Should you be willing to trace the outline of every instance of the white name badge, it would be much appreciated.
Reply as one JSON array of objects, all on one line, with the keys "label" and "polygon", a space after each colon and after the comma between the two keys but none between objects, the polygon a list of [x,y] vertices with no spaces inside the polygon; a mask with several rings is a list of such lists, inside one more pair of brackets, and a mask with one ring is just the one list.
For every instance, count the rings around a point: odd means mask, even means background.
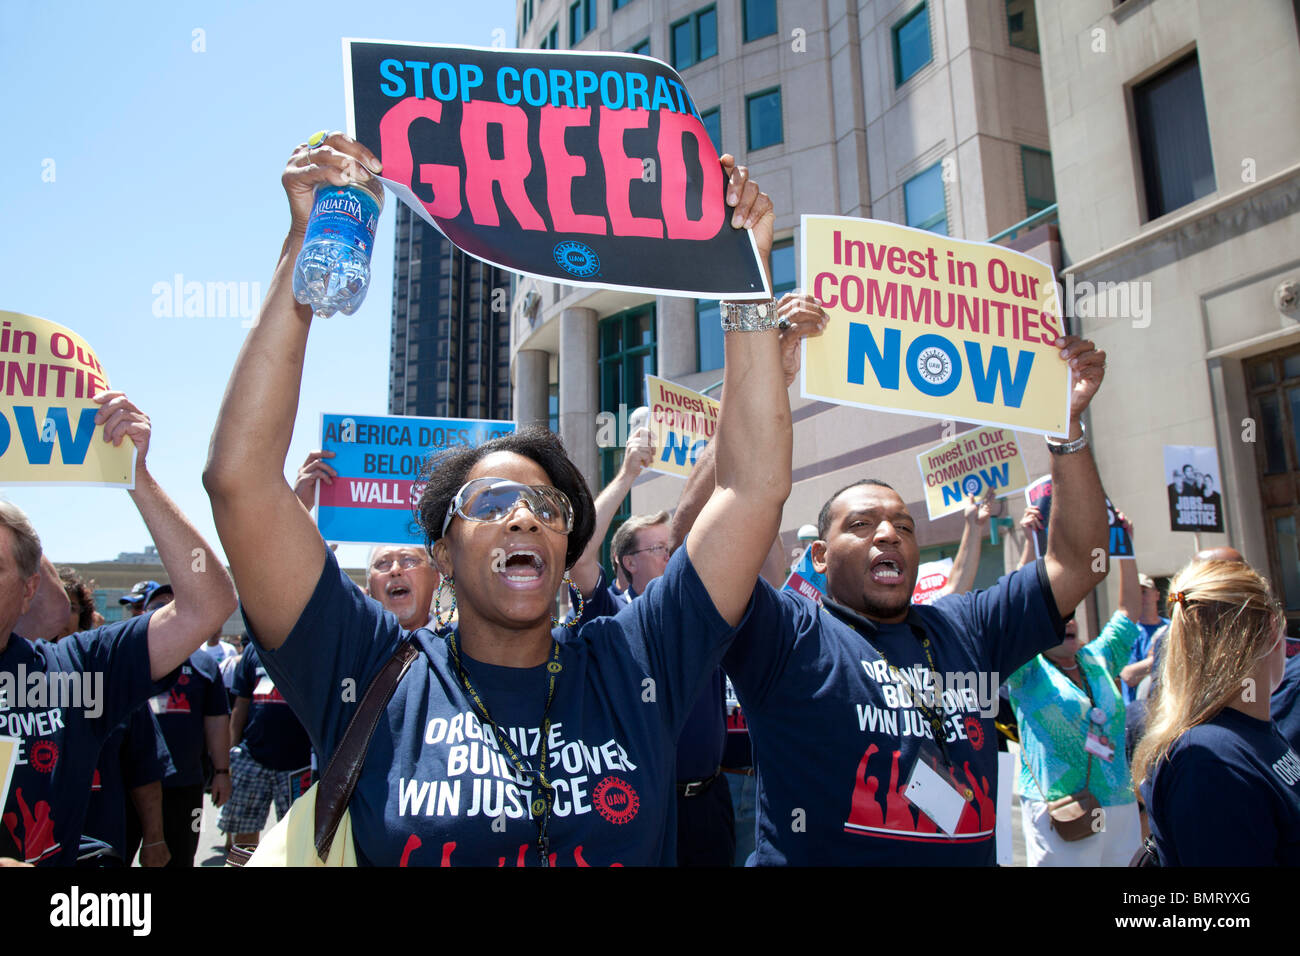
[{"label": "white name badge", "polygon": [[904,793],[908,800],[928,816],[945,834],[954,835],[958,822],[967,804],[962,794],[954,788],[950,781],[930,767],[924,759],[918,757],[909,776]]},{"label": "white name badge", "polygon": [[1100,735],[1094,730],[1090,730],[1085,741],[1085,750],[1103,760],[1108,762],[1112,760],[1114,755],[1114,747],[1107,737]]}]

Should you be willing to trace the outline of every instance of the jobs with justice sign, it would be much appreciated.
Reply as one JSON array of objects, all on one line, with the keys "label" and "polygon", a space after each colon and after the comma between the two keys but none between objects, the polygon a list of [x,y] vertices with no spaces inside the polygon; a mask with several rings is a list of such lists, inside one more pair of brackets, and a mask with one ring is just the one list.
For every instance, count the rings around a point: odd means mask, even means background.
[{"label": "jobs with justice sign", "polygon": [[381,158],[385,183],[396,195],[461,249],[491,264],[540,278],[568,284],[706,298],[765,299],[771,295],[750,232],[733,228],[725,197],[726,182],[716,150],[680,77],[663,62],[639,55],[568,51],[527,51],[344,39],[348,132]]}]

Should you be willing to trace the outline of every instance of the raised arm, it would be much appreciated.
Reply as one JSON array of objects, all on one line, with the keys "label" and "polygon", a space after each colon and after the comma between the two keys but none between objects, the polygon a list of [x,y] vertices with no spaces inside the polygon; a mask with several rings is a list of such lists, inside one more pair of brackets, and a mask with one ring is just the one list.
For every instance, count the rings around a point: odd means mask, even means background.
[{"label": "raised arm", "polygon": [[585,597],[590,597],[598,583],[601,570],[599,560],[601,548],[613,518],[636,478],[653,461],[654,447],[653,436],[648,428],[639,428],[629,436],[623,463],[617,475],[600,493],[595,500],[595,529],[585,550],[571,570],[571,579]]},{"label": "raised arm", "polygon": [[1036,532],[1041,529],[1042,524],[1040,511],[1036,507],[1029,505],[1020,520],[1020,525],[1025,537],[1021,557],[1017,565],[1017,569],[1024,567],[1034,560],[1034,537]]},{"label": "raised arm", "polygon": [[[779,330],[779,338],[782,369],[787,390],[793,383],[800,368],[803,338],[823,333],[828,317],[824,310],[814,297],[795,293],[786,293],[778,303],[782,317],[789,322],[789,327]],[[697,458],[670,523],[670,546],[675,550],[685,540],[704,506],[710,498],[716,486],[715,461],[715,445],[711,441]],[[779,550],[779,544],[772,545]]]},{"label": "raised arm", "polygon": [[[1135,624],[1141,615],[1142,597],[1136,558],[1116,558],[1120,571],[1119,588],[1119,609]],[[1117,516],[1132,537],[1132,525],[1122,511]]]},{"label": "raised arm", "polygon": [[292,274],[302,243],[316,186],[326,182],[342,186],[368,177],[362,163],[377,172],[381,164],[364,146],[337,132],[313,149],[300,144],[281,177],[289,200],[291,221],[262,309],[239,354],[220,409],[203,477],[213,508],[214,519],[250,622],[263,646],[273,649],[283,643],[309,600],[325,562],[325,546],[312,520],[286,481],[283,470],[296,413],[311,310],[293,299]]},{"label": "raised arm", "polygon": [[305,509],[310,513],[315,506],[318,485],[322,480],[327,485],[333,485],[333,479],[338,478],[337,471],[322,459],[335,457],[335,452],[322,450],[313,450],[308,456],[295,477],[294,492]]},{"label": "raised arm", "polygon": [[106,391],[93,398],[102,406],[94,419],[104,425],[104,439],[117,445],[129,438],[137,448],[135,487],[129,493],[147,527],[173,589],[174,600],[154,613],[148,623],[148,640],[151,675],[154,680],[161,679],[183,663],[211,633],[218,631],[237,606],[234,586],[212,548],[154,479],[146,464],[151,434],[150,420],[120,391]]},{"label": "raised arm", "polygon": [[[788,396],[785,388],[778,328],[775,321],[764,331],[732,331],[725,334],[724,392],[715,438],[715,489],[700,512],[686,544],[690,558],[720,615],[732,625],[739,624],[753,591],[761,565],[779,526],[782,507],[791,487],[792,428]],[[721,158],[728,176],[727,203],[734,208],[732,225],[750,227],[769,277],[774,218],[772,200],[748,180],[748,171],[728,156]]]},{"label": "raised arm", "polygon": [[[1048,540],[1045,564],[1059,612],[1068,616],[1091,590],[1105,578],[1108,546],[1108,526],[1104,492],[1091,450],[1086,445],[1070,454],[1051,454],[1053,504],[1048,529]],[[1059,342],[1062,357],[1069,363],[1071,370],[1070,425],[1067,442],[1083,437],[1081,418],[1104,377],[1105,353],[1096,350],[1093,343],[1075,336],[1068,336]]]},{"label": "raised arm", "polygon": [[962,594],[968,592],[973,584],[979,564],[983,534],[992,513],[988,501],[978,501],[974,495],[968,495],[964,510],[965,523],[962,536],[947,583],[936,593],[936,598],[951,594]]}]

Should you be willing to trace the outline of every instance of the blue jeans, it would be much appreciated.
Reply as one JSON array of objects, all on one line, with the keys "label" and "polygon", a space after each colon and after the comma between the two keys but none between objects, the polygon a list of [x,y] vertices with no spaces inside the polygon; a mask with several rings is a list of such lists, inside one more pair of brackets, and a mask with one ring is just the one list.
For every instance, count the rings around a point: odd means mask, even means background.
[{"label": "blue jeans", "polygon": [[735,865],[743,867],[755,848],[756,816],[756,776],[748,776],[725,773],[731,793],[734,810],[736,845]]}]

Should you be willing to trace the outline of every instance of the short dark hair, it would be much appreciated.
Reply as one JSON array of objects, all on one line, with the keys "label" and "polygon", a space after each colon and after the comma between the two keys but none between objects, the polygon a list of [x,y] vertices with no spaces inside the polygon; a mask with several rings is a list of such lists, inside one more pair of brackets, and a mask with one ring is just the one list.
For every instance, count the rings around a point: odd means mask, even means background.
[{"label": "short dark hair", "polygon": [[420,476],[426,485],[415,507],[416,521],[423,532],[427,550],[440,539],[448,507],[461,487],[466,483],[468,474],[480,460],[495,452],[509,452],[532,460],[542,468],[553,486],[565,494],[573,507],[574,521],[566,552],[566,568],[571,568],[582,554],[594,531],[594,504],[586,481],[567,455],[558,437],[543,426],[531,426],[474,446],[459,446],[431,454],[425,462]]},{"label": "short dark hair", "polygon": [[79,608],[78,617],[78,630],[85,631],[93,628],[93,619],[96,609],[94,598],[95,584],[93,580],[86,583],[70,566],[57,569],[59,576],[70,602],[76,602]]},{"label": "short dark hair", "polygon": [[865,478],[845,486],[833,494],[825,503],[820,510],[818,520],[818,535],[820,539],[825,539],[830,528],[830,509],[834,501],[841,495],[852,488],[863,485],[869,485],[883,487],[898,494],[893,487],[880,480],[872,478]]}]

